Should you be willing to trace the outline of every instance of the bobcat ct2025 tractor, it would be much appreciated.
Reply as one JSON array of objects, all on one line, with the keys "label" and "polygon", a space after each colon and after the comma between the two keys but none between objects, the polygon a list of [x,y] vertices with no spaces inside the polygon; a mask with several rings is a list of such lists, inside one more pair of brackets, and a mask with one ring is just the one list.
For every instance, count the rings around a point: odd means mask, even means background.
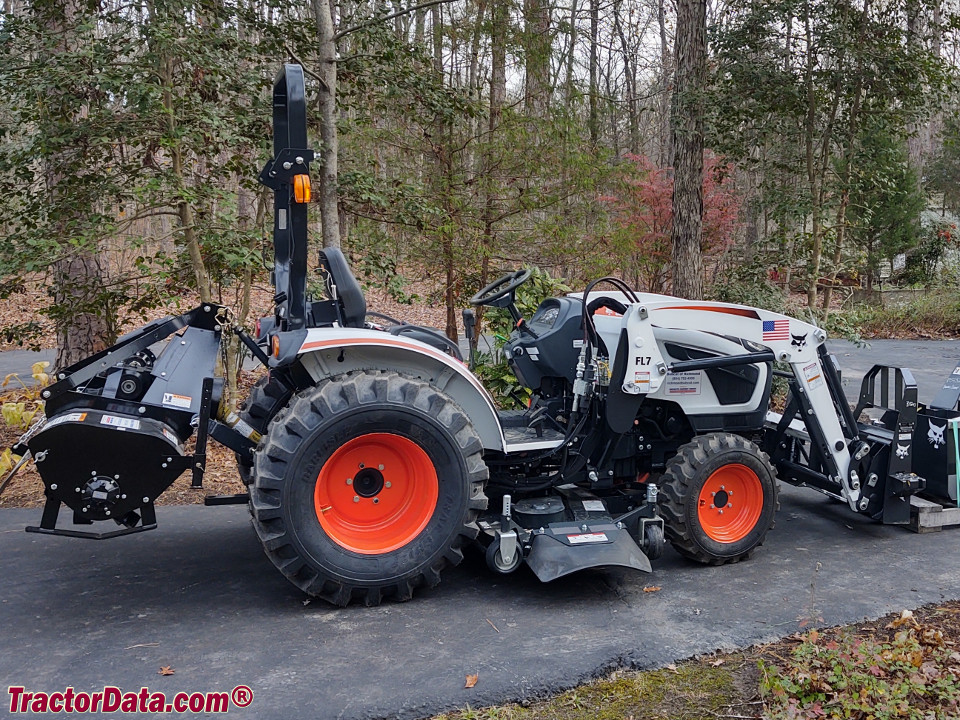
[{"label": "bobcat ct2025 tractor", "polygon": [[[465,544],[480,542],[491,569],[508,575],[524,564],[544,582],[587,568],[620,566],[648,572],[668,541],[684,556],[709,565],[740,561],[764,541],[778,507],[778,479],[813,487],[884,523],[907,522],[911,495],[923,489],[955,501],[957,389],[944,388],[937,408],[918,408],[910,371],[876,367],[866,379],[857,411],[850,411],[822,329],[763,309],[634,292],[613,277],[589,284],[582,293],[544,300],[529,319],[522,318],[513,299],[530,271],[511,272],[477,293],[471,304],[509,310],[516,326],[503,350],[520,382],[533,392],[526,411],[502,412],[462,359],[458,346],[436,331],[368,314],[363,293],[339,250],[319,253],[327,297],[307,297],[307,207],[311,153],[307,146],[303,75],[299,65],[285,65],[274,87],[274,154],[259,179],[274,190],[275,313],[261,320],[255,338],[232,324],[227,309],[208,302],[182,315],[157,321],[121,339],[115,346],[56,374],[56,382],[44,390],[45,419],[22,438],[15,451],[33,458],[45,485],[46,503],[37,533],[102,539],[156,528],[154,501],[186,469],[200,486],[210,437],[234,450],[249,494],[208,498],[208,504],[248,502],[255,530],[271,562],[305,593],[339,604],[410,598],[416,586],[436,584],[444,567],[460,562]],[[216,372],[221,339],[232,331],[269,370],[246,401],[240,417],[219,411],[223,382]],[[768,411],[774,374],[787,376],[791,392],[784,414]],[[110,520],[120,528],[101,533],[57,527],[60,505],[67,505],[80,528]],[[861,410],[883,406],[878,423],[858,424]],[[473,312],[464,313],[471,349],[475,346]],[[914,437],[927,455],[920,465],[913,462]],[[927,441],[937,427],[940,443]]]}]

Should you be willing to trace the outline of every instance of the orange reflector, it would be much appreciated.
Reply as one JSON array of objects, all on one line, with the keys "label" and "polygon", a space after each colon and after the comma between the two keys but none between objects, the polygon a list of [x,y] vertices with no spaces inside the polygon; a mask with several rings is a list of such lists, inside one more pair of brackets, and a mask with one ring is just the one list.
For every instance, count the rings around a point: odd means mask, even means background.
[{"label": "orange reflector", "polygon": [[294,175],[294,198],[296,203],[308,203],[311,199],[311,187],[309,175],[303,174]]},{"label": "orange reflector", "polygon": [[272,353],[274,357],[278,358],[280,354],[280,342],[278,336],[273,336],[271,339],[271,343]]}]

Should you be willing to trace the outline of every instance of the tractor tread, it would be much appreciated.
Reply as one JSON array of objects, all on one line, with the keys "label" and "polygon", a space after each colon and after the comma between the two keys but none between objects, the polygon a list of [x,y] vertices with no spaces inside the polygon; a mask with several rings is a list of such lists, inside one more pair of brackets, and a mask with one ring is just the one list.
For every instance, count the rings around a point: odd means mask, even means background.
[{"label": "tractor tread", "polygon": [[[463,560],[462,546],[477,536],[476,517],[488,505],[484,489],[489,472],[482,458],[482,444],[468,417],[453,400],[422,380],[393,372],[359,371],[330,378],[295,395],[271,423],[258,448],[250,503],[255,527],[267,555],[286,577],[307,594],[342,607],[354,601],[376,606],[384,599],[409,600],[418,586],[434,587],[439,581],[441,572],[446,566],[459,564]],[[466,471],[466,498],[464,516],[449,545],[438,549],[412,572],[398,577],[351,580],[314,566],[298,552],[294,543],[295,530],[289,526],[282,507],[285,483],[291,466],[299,461],[302,442],[334,416],[354,411],[371,404],[417,409],[441,425],[459,449]]]},{"label": "tractor tread", "polygon": [[[264,434],[270,423],[288,402],[292,393],[287,387],[265,375],[255,383],[248,396],[237,410],[240,418],[260,433]],[[253,480],[253,458],[236,453],[238,472],[244,484],[250,486]]]},{"label": "tractor tread", "polygon": [[[683,446],[678,451],[667,463],[661,479],[659,510],[664,519],[666,537],[678,553],[694,561],[714,566],[735,563],[748,558],[754,549],[762,544],[768,531],[774,528],[775,513],[779,510],[779,487],[775,472],[768,455],[757,447],[754,443],[739,435],[718,432],[700,436]],[[756,459],[772,479],[771,489],[773,510],[770,514],[765,527],[759,528],[759,538],[748,547],[735,550],[728,554],[705,547],[698,537],[699,528],[691,524],[688,517],[688,503],[695,502],[699,493],[698,474],[703,466],[713,458],[729,453],[744,453]],[[762,515],[757,525],[765,521]]]}]

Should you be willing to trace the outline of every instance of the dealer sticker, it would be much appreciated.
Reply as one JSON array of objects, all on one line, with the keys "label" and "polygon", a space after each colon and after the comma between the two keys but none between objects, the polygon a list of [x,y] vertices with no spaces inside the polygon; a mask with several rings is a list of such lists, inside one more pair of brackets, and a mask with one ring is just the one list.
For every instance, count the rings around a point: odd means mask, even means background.
[{"label": "dealer sticker", "polygon": [[103,415],[101,418],[100,423],[106,425],[122,429],[131,429],[136,430],[140,429],[141,424],[139,420],[135,418],[128,418],[110,415]]},{"label": "dealer sticker", "polygon": [[582,544],[593,543],[608,542],[608,538],[606,534],[601,532],[596,533],[587,533],[572,535],[567,535],[568,541],[572,544]]},{"label": "dealer sticker", "polygon": [[170,393],[164,393],[162,399],[162,405],[185,409],[190,409],[192,402],[192,397]]},{"label": "dealer sticker", "polygon": [[667,390],[668,395],[701,395],[702,375],[700,371],[684,372],[669,375],[666,380]]},{"label": "dealer sticker", "polygon": [[815,389],[821,386],[824,382],[821,370],[818,363],[812,363],[803,368],[803,372],[810,389]]}]

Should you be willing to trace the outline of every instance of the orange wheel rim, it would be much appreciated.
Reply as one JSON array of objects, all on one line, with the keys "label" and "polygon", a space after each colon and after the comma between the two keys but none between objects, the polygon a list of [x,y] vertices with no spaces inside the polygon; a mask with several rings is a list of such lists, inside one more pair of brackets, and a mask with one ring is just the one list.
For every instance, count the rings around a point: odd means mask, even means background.
[{"label": "orange wheel rim", "polygon": [[762,485],[756,472],[743,464],[733,463],[724,466],[712,473],[703,485],[698,498],[698,519],[703,530],[710,539],[723,543],[734,543],[746,538],[755,527],[762,513],[764,498]]},{"label": "orange wheel rim", "polygon": [[318,521],[328,536],[343,548],[362,554],[378,554],[393,551],[411,542],[427,525],[435,510],[438,497],[438,478],[433,464],[424,450],[414,442],[399,435],[384,433],[372,433],[357,437],[338,448],[322,467],[316,481],[315,506]]}]

